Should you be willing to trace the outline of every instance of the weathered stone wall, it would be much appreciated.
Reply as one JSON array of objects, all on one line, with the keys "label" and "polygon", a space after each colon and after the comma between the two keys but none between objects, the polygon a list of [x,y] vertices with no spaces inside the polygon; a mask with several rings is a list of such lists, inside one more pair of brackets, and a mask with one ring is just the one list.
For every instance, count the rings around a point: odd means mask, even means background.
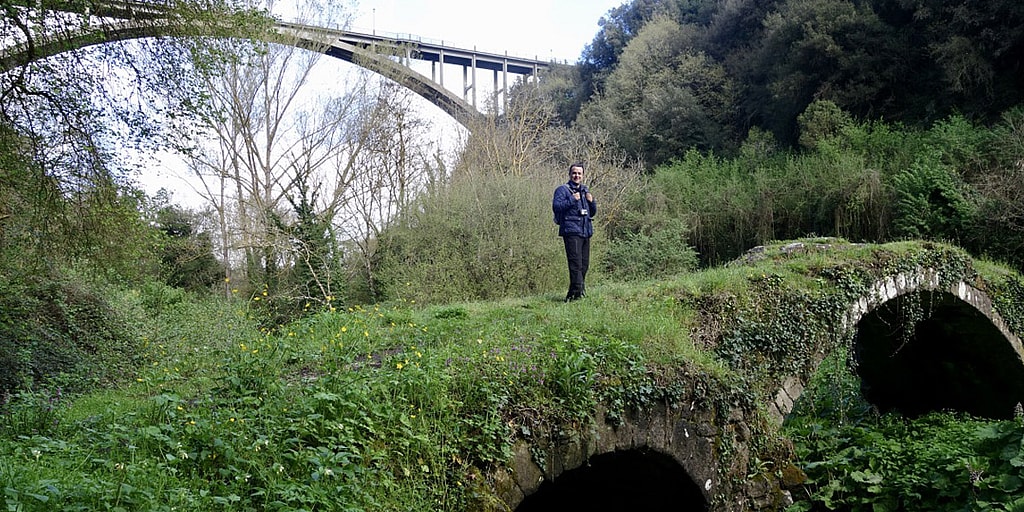
[{"label": "weathered stone wall", "polygon": [[[1024,348],[1019,337],[1010,330],[1002,317],[994,311],[991,299],[984,292],[964,281],[959,280],[946,287],[942,287],[942,276],[935,269],[920,269],[912,273],[901,273],[879,280],[872,284],[867,293],[859,298],[852,304],[843,318],[841,329],[837,332],[837,336],[849,336],[857,329],[857,325],[867,314],[889,302],[913,293],[940,291],[951,295],[969,305],[985,316],[1002,335],[1007,343],[1017,355],[1021,365],[1024,365]],[[807,383],[802,376],[790,376],[785,378],[769,406],[769,413],[776,422],[781,423],[803,391]],[[812,360],[815,367],[827,354],[820,354]],[[815,368],[811,368],[802,375],[812,375]]]},{"label": "weathered stone wall", "polygon": [[598,410],[592,428],[584,431],[565,429],[576,433],[565,436],[552,433],[561,430],[555,427],[536,433],[533,440],[522,439],[515,443],[513,460],[510,466],[497,469],[491,476],[498,495],[511,511],[546,482],[552,482],[565,472],[581,467],[594,456],[630,450],[651,450],[668,456],[681,467],[700,490],[704,504],[712,511],[778,510],[791,502],[788,493],[780,488],[780,482],[763,476],[752,480],[747,478],[750,454],[750,421],[741,410],[732,410],[725,419],[717,420],[714,413],[691,404],[680,403],[673,406],[663,404],[629,412],[620,422],[610,423],[603,409]]}]

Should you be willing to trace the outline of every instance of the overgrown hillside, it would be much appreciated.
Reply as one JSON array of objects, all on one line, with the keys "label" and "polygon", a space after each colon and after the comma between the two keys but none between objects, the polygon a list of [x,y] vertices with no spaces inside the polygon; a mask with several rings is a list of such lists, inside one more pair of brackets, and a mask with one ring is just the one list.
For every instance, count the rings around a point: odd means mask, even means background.
[{"label": "overgrown hillside", "polygon": [[[597,285],[587,300],[564,305],[554,294],[491,302],[419,307],[403,302],[366,306],[337,305],[275,329],[259,328],[258,301],[205,299],[158,287],[117,293],[116,312],[130,320],[142,362],[116,385],[74,397],[43,388],[6,397],[0,428],[0,480],[8,504],[19,510],[129,509],[256,510],[500,510],[488,470],[509,462],[512,442],[548,428],[587,429],[599,403],[613,415],[701,390],[701,407],[724,417],[735,407],[762,419],[774,382],[819,350],[830,350],[843,362],[842,340],[831,337],[843,304],[880,275],[926,265],[951,276],[974,275],[1003,309],[1023,302],[1020,276],[994,264],[976,263],[956,248],[932,244],[848,245],[839,240],[810,240],[805,254],[768,249],[766,258],[657,281]],[[871,413],[857,396],[855,382],[825,378],[802,415],[781,432],[768,421],[750,420],[755,433],[749,475],[774,475],[790,460],[806,470],[808,499],[793,506],[806,511],[814,504],[903,503],[899,509],[916,510],[911,502],[891,501],[907,488],[944,511],[979,506],[1006,506],[1021,496],[1011,480],[1019,476],[1007,454],[1024,429],[1019,419],[999,422],[944,416],[925,418],[936,439],[950,439],[950,450],[869,452],[877,442],[852,449],[824,433],[850,428],[895,448],[922,423]],[[946,483],[937,487],[925,483],[936,468],[945,468]],[[823,467],[854,474],[837,482]],[[1006,318],[1019,327],[1019,310],[1005,310]],[[890,467],[904,476],[890,482],[885,471]],[[845,373],[841,364],[825,368],[833,375]],[[797,443],[793,452],[784,437],[790,434]],[[839,466],[836,453],[847,453]]]}]

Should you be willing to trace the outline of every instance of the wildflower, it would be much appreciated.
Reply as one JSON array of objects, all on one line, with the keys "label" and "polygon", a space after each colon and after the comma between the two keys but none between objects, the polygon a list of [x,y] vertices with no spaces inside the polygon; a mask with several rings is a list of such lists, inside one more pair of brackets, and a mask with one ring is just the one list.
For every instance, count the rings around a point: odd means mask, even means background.
[{"label": "wildflower", "polygon": [[341,329],[342,334],[343,333],[347,332],[347,326],[343,326]]},{"label": "wildflower", "polygon": [[401,370],[403,368],[404,364],[401,362],[400,362],[396,364],[396,368],[399,370]]},{"label": "wildflower", "polygon": [[37,449],[32,449],[31,452],[35,459],[36,460],[38,461],[40,459],[41,455],[41,451]]}]

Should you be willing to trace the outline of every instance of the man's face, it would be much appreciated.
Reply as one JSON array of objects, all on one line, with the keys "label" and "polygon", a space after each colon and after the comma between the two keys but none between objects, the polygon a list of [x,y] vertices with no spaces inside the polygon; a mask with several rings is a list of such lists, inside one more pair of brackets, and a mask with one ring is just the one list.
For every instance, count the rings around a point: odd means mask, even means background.
[{"label": "man's face", "polygon": [[581,183],[583,178],[584,172],[584,168],[576,166],[570,169],[570,180],[577,185]]}]

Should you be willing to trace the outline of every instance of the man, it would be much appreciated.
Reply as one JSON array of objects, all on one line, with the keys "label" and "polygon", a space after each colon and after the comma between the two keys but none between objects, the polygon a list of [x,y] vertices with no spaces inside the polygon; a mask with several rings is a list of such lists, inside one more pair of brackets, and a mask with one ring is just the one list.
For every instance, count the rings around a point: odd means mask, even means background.
[{"label": "man", "polygon": [[589,265],[590,239],[593,234],[592,218],[596,215],[597,209],[593,196],[583,184],[584,168],[582,164],[576,163],[569,167],[569,181],[555,189],[552,205],[555,221],[559,226],[559,236],[563,238],[568,265],[570,285],[565,300],[567,302],[579,299],[586,295],[585,278]]}]

